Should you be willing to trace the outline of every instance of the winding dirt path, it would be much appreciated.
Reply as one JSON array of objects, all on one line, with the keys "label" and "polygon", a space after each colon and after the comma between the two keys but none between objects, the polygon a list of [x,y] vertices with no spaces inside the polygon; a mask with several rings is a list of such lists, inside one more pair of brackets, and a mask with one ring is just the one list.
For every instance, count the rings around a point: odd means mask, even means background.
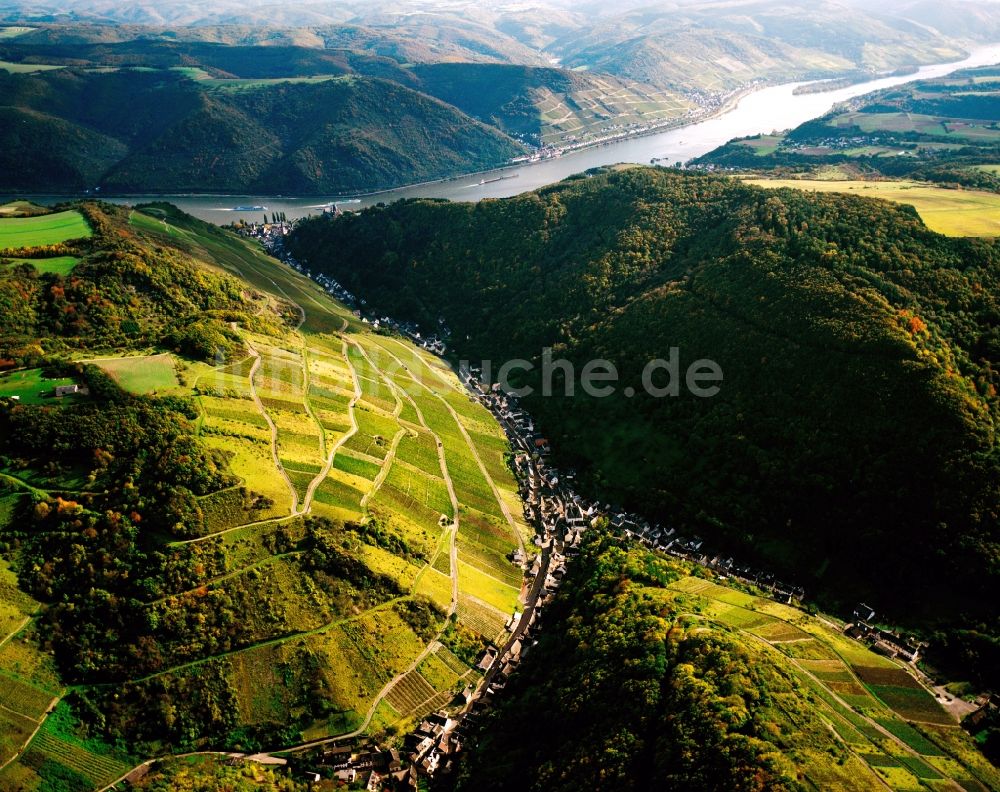
[{"label": "winding dirt path", "polygon": [[363,496],[360,502],[362,510],[366,508],[370,499],[376,495],[390,472],[395,459],[398,447],[403,437],[408,434],[408,430],[401,428],[394,436],[391,442],[389,450],[371,487]]},{"label": "winding dirt path", "polygon": [[[451,564],[452,599],[449,616],[457,610],[459,590],[457,540],[460,523],[459,503],[452,478],[448,469],[442,440],[428,425],[421,409],[413,398],[393,380],[385,378],[392,389],[402,395],[412,406],[422,427],[434,438],[442,477],[445,483],[453,513],[449,552]],[[379,343],[379,348],[389,354],[404,371],[409,371],[403,361]],[[438,398],[436,394],[422,383],[418,383],[426,390]]]},{"label": "winding dirt path", "polygon": [[280,461],[278,450],[278,430],[258,394],[255,382],[255,377],[262,363],[262,357],[250,341],[246,341],[247,347],[254,359],[254,363],[249,373],[249,388],[251,396],[258,410],[264,418],[271,432],[271,449],[273,461],[276,468],[285,481],[291,494],[292,517],[302,513],[299,509],[298,495],[292,482]]},{"label": "winding dirt path", "polygon": [[12,756],[5,761],[0,766],[0,771],[20,757],[30,744],[44,724],[49,715],[60,699],[62,697],[55,697],[50,702],[42,718],[38,720],[29,717],[5,707],[2,708],[29,721],[37,723],[36,727],[31,733],[23,744],[14,752]]},{"label": "winding dirt path", "polygon": [[354,386],[354,394],[348,406],[348,412],[351,423],[351,428],[333,446],[328,454],[323,468],[310,483],[307,489],[300,515],[308,512],[316,491],[328,475],[332,467],[336,453],[347,441],[357,433],[359,429],[355,410],[357,402],[362,398],[363,393],[357,373],[350,359],[348,343],[346,339],[342,339],[342,353],[346,363],[351,372],[352,379]]},{"label": "winding dirt path", "polygon": [[335,736],[327,737],[305,742],[289,748],[281,749],[285,752],[295,752],[356,737],[364,733],[370,725],[378,706],[395,685],[415,669],[433,652],[441,645],[437,638],[428,644],[411,665],[391,679],[378,693],[363,722],[354,731]]}]

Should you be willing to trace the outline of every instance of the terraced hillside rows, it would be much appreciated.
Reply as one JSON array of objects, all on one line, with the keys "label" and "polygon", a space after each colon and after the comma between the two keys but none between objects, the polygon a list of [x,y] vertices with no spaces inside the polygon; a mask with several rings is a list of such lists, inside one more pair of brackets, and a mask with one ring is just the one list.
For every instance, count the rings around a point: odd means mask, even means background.
[{"label": "terraced hillside rows", "polygon": [[610,530],[587,533],[554,602],[545,607],[546,624],[530,654],[468,735],[473,748],[458,771],[457,790],[509,790],[645,789],[842,790],[984,790],[1000,788],[1000,776],[952,714],[972,707],[933,691],[927,678],[913,665],[888,657],[847,636],[844,622],[783,600],[694,562],[650,551]]},{"label": "terraced hillside rows", "polygon": [[[684,577],[658,593],[673,607],[682,607],[689,622],[732,631],[745,640],[782,655],[780,662],[802,688],[807,699],[852,755],[852,764],[866,789],[883,784],[894,790],[922,789],[950,779],[957,780],[963,787],[979,789],[993,785],[998,779],[995,770],[973,752],[960,749],[967,738],[930,691],[909,669],[844,636],[839,626],[792,607],[696,577]],[[954,758],[955,752],[970,763],[963,768]]]},{"label": "terraced hillside rows", "polygon": [[[507,557],[532,535],[522,519],[503,432],[442,362],[401,339],[377,334],[315,285],[235,236],[222,234],[171,210],[134,211],[130,231],[153,244],[169,244],[194,251],[270,295],[292,321],[278,333],[251,332],[234,323],[246,350],[216,365],[175,358],[177,381],[166,393],[194,396],[200,439],[226,456],[238,483],[197,499],[205,530],[170,541],[163,552],[197,560],[198,578],[178,581],[172,593],[141,604],[142,613],[164,634],[150,672],[107,686],[87,687],[84,695],[148,746],[173,751],[178,742],[156,732],[163,696],[183,696],[202,734],[214,735],[208,745],[194,734],[189,746],[275,749],[408,722],[440,707],[480,677],[473,667],[481,647],[498,638],[521,596],[522,573]],[[32,614],[39,604],[26,598],[0,613],[0,682],[4,740],[0,741],[0,789],[14,783],[37,789],[56,764],[100,786],[140,759],[73,742],[44,719],[64,693],[48,655],[38,655],[32,643]],[[184,641],[185,625],[230,620],[219,638],[198,647]],[[160,358],[135,357],[128,370],[144,372]],[[33,682],[34,666],[45,668]]]}]

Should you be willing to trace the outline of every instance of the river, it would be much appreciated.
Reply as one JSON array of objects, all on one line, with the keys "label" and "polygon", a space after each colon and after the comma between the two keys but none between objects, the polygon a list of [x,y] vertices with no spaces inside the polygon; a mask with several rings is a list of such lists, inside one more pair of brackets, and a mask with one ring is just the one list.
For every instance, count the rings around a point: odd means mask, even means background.
[{"label": "river", "polygon": [[[744,96],[735,106],[713,118],[668,131],[628,139],[574,152],[557,158],[464,177],[400,188],[364,197],[351,204],[344,203],[345,208],[355,208],[407,198],[425,197],[464,201],[506,197],[542,187],[594,167],[622,163],[648,164],[654,158],[673,164],[700,156],[734,138],[792,128],[826,113],[837,103],[877,90],[922,79],[944,76],[959,69],[1000,63],[999,43],[976,48],[967,59],[957,62],[924,66],[911,75],[882,78],[823,93],[794,94],[795,89],[804,83],[789,83],[758,90]],[[290,220],[321,211],[324,203],[339,200],[344,196],[302,199],[276,196],[134,195],[126,197],[102,196],[107,201],[133,204],[156,200],[168,200],[192,215],[216,224],[229,224],[237,219],[256,220],[263,217],[263,211],[233,212],[235,206],[267,206],[269,212],[284,212]],[[66,199],[47,196],[31,196],[33,200],[45,203]],[[505,179],[485,184],[480,182],[501,177]]]}]

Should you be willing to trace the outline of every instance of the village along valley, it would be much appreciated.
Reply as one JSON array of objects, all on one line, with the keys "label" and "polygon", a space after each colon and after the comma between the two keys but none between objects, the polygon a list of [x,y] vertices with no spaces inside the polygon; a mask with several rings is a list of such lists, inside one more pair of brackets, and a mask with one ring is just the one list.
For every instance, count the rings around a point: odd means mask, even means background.
[{"label": "village along valley", "polygon": [[[469,395],[489,411],[506,434],[526,520],[535,531],[534,549],[514,551],[510,560],[523,571],[520,610],[513,613],[502,633],[478,660],[479,683],[468,686],[450,706],[426,716],[405,740],[408,767],[400,762],[400,751],[375,746],[363,728],[345,734],[307,741],[293,747],[277,746],[248,758],[264,764],[289,764],[319,780],[319,771],[350,783],[373,768],[417,789],[417,775],[439,776],[453,767],[484,711],[499,696],[546,624],[545,615],[589,529],[606,523],[625,539],[722,582],[727,580],[743,591],[815,614],[800,580],[778,578],[768,570],[722,553],[695,535],[680,536],[675,528],[594,498],[577,488],[574,471],[558,469],[549,462],[552,451],[543,426],[537,425],[515,397],[481,378],[479,369],[462,368],[457,372]],[[237,232],[260,241],[268,252],[312,280],[335,299],[352,309],[362,322],[383,332],[395,333],[445,360],[449,335],[443,327],[433,331],[368,310],[366,304],[330,276],[317,272],[310,261],[298,260],[285,250],[284,239],[295,220],[322,211],[336,213],[411,198],[434,198],[469,202],[510,196],[551,184],[589,169],[625,162],[673,165],[701,155],[735,137],[793,127],[822,114],[836,104],[872,91],[1000,60],[1000,43],[978,49],[963,62],[924,67],[910,75],[884,78],[836,90],[797,94],[800,82],[750,91],[719,115],[695,124],[608,143],[536,162],[449,180],[411,186],[371,195],[296,199],[267,196],[98,196],[113,203],[131,204],[167,200],[187,213],[218,225],[232,225]],[[874,626],[878,602],[857,604],[847,623],[827,620],[823,623],[884,655],[901,661],[954,717],[964,715],[976,708],[931,683],[915,665],[924,647],[916,638]],[[67,197],[33,196],[37,203],[59,203]]]},{"label": "village along valley", "polygon": [[[535,552],[514,551],[510,560],[524,571],[523,608],[511,614],[504,636],[488,647],[479,660],[478,669],[483,675],[477,686],[469,686],[448,706],[425,717],[405,739],[402,756],[410,761],[405,767],[398,749],[381,747],[363,732],[329,737],[253,755],[227,754],[241,760],[279,764],[291,763],[301,773],[319,780],[322,773],[350,783],[373,771],[417,789],[418,777],[450,777],[481,720],[481,712],[491,708],[545,626],[544,614],[557,593],[588,529],[606,525],[633,543],[686,565],[707,569],[713,578],[815,615],[815,607],[807,602],[807,591],[796,581],[779,579],[773,573],[718,552],[698,536],[681,536],[673,526],[661,524],[615,505],[594,500],[576,489],[576,471],[559,469],[550,462],[551,443],[515,395],[506,392],[500,384],[483,381],[483,369],[463,363],[455,371],[471,397],[484,406],[503,429],[512,449],[512,465],[519,487],[526,521],[535,529]],[[299,261],[285,250],[284,241],[291,224],[280,222],[272,224],[252,224],[237,228],[241,234],[258,240],[267,252],[310,279],[376,331],[400,335],[446,362],[448,328],[429,333],[412,322],[404,322],[368,310],[365,303],[328,275],[312,272],[308,262]],[[926,676],[916,665],[925,646],[918,638],[875,626],[877,612],[866,603],[857,603],[846,623],[820,617],[824,624],[882,655],[902,661],[953,715],[959,718],[975,710],[976,705],[958,698]]]},{"label": "village along valley", "polygon": [[[574,471],[558,469],[548,461],[552,451],[543,431],[513,396],[480,379],[481,370],[465,368],[457,372],[471,396],[489,410],[509,438],[526,521],[536,530],[534,554],[517,551],[511,560],[524,571],[523,608],[510,617],[505,634],[480,657],[478,669],[483,675],[477,687],[468,686],[453,706],[428,715],[406,739],[406,768],[396,750],[383,750],[361,731],[310,741],[294,747],[279,746],[251,757],[255,762],[283,764],[289,761],[308,776],[322,772],[351,783],[373,769],[415,786],[417,774],[432,777],[449,772],[485,709],[498,697],[545,625],[544,617],[588,529],[604,522],[633,542],[686,564],[710,569],[716,577],[804,610],[807,591],[795,580],[780,580],[772,573],[716,551],[698,536],[681,536],[674,529],[577,491]],[[505,197],[541,187],[588,169],[624,162],[676,164],[701,155],[735,137],[791,127],[823,114],[834,105],[870,91],[1000,60],[1000,44],[978,49],[963,62],[923,67],[911,75],[885,78],[840,89],[815,93],[795,92],[802,82],[750,91],[717,117],[665,132],[633,137],[529,164],[444,181],[406,187],[359,198],[332,197],[329,202],[268,196],[138,196],[101,198],[110,202],[134,204],[166,199],[192,215],[217,224],[239,224],[239,233],[258,239],[270,254],[309,278],[375,328],[405,335],[410,341],[443,358],[447,352],[447,338],[365,309],[365,304],[328,275],[316,273],[284,250],[284,238],[294,220],[322,211],[353,210],[409,198],[438,198],[466,201]],[[934,685],[916,666],[923,647],[917,639],[873,626],[875,609],[859,602],[849,623],[837,626],[866,646],[903,661],[949,710],[960,717],[975,708]],[[39,204],[63,201],[65,197],[33,197]],[[269,217],[280,217],[282,222],[260,224]],[[138,769],[149,769],[152,759]]]}]

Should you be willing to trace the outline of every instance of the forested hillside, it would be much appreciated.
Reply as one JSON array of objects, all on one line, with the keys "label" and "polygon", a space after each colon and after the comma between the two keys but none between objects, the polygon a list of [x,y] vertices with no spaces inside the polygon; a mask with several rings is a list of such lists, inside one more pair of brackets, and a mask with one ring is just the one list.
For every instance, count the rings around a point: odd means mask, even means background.
[{"label": "forested hillside", "polygon": [[555,146],[584,142],[600,137],[679,119],[696,107],[693,102],[677,93],[606,75],[557,69],[495,64],[440,63],[416,65],[412,70],[421,90],[459,108],[464,112],[534,146]]},{"label": "forested hillside", "polygon": [[[141,349],[183,336],[188,353],[203,360],[224,359],[238,348],[228,322],[237,321],[264,329],[275,326],[264,312],[265,296],[227,274],[206,272],[204,265],[176,248],[165,247],[154,251],[120,230],[128,217],[128,210],[90,202],[82,207],[81,227],[88,235],[51,244],[0,249],[0,260],[12,260],[0,270],[0,357],[19,365],[30,365],[49,356],[101,348]],[[74,262],[69,272],[45,272],[45,261],[68,259]]]},{"label": "forested hillside", "polygon": [[[106,23],[113,21],[136,36],[191,42],[346,50],[407,64],[469,63],[544,66],[556,63],[573,70],[585,70],[688,93],[702,94],[731,91],[756,80],[783,81],[862,70],[871,73],[909,65],[958,59],[970,41],[994,42],[998,36],[996,13],[989,3],[967,1],[883,3],[876,8],[856,1],[814,2],[803,8],[778,0],[740,0],[724,3],[609,4],[595,1],[546,0],[540,3],[476,2],[420,3],[412,14],[403,2],[384,1],[268,5],[227,3],[206,8],[184,1],[149,3],[138,0],[121,5],[107,0],[75,0],[47,7],[44,2],[0,17],[40,26],[24,35],[25,45],[81,43],[122,44],[125,37]],[[53,20],[68,30],[51,30]]]},{"label": "forested hillside", "polygon": [[39,74],[0,74],[0,153],[0,190],[76,191],[97,186],[122,192],[175,191],[335,193],[378,189],[501,165],[522,150],[514,141],[443,103],[394,82],[351,75],[298,84],[275,82],[237,86],[242,90],[211,91],[182,72],[125,70],[108,73],[62,70]]},{"label": "forested hillside", "polygon": [[[912,622],[948,632],[953,659],[968,648],[977,673],[990,674],[997,640],[987,612],[997,595],[998,454],[994,427],[997,413],[998,249],[988,241],[946,239],[927,230],[912,209],[837,195],[768,192],[723,179],[638,168],[578,178],[516,198],[473,205],[426,201],[402,202],[341,219],[308,221],[296,231],[290,246],[309,266],[330,273],[379,309],[433,326],[445,317],[456,356],[500,362],[517,357],[536,361],[546,346],[580,366],[598,356],[616,364],[621,384],[612,398],[529,398],[528,403],[564,463],[581,469],[597,497],[618,501],[794,578],[835,606],[864,596]],[[701,357],[716,361],[725,373],[720,394],[698,399],[682,388],[676,398],[624,397],[624,385],[638,386],[646,362],[667,356],[671,347],[679,348],[682,370]],[[537,369],[525,381],[538,385]]]},{"label": "forested hillside", "polygon": [[[854,77],[962,58],[969,40],[989,38],[985,21],[977,34],[952,38],[913,20],[932,12],[924,8],[880,14],[823,1],[803,13],[780,2],[743,2],[644,9],[591,7],[524,8],[502,4],[448,6],[415,15],[382,3],[319,9],[267,9],[268,30],[252,24],[261,9],[241,8],[239,20],[202,18],[199,9],[133,7],[129,12],[101,3],[67,16],[46,17],[38,7],[24,12],[24,24],[0,29],[0,190],[69,193],[97,187],[122,193],[199,192],[320,195],[373,191],[497,167],[535,147],[565,149],[677,123],[720,108],[737,92],[765,83],[848,75]],[[979,6],[964,2],[968,14],[988,17]],[[201,25],[183,26],[190,10]],[[280,22],[299,13],[300,26]]]},{"label": "forested hillside", "polygon": [[[862,792],[878,788],[919,789],[927,779],[977,789],[996,788],[1000,774],[975,752],[971,738],[955,726],[933,698],[905,669],[847,640],[827,618],[811,618],[800,610],[710,581],[710,574],[596,531],[585,542],[553,604],[546,609],[541,637],[469,736],[472,747],[455,786],[460,790],[506,790],[518,788],[540,792],[587,789],[761,791],[814,789]],[[890,698],[889,683],[907,692],[905,697]]]},{"label": "forested hillside", "polygon": [[[824,0],[804,8],[780,2],[690,3],[662,6],[627,8],[571,35],[558,38],[548,47],[569,68],[583,67],[665,87],[709,91],[732,90],[756,79],[779,82],[816,77],[860,69],[872,72],[891,70],[905,65],[959,59],[962,51],[960,42],[948,39],[932,27],[918,24],[904,12],[888,13],[881,7],[844,5]],[[962,17],[965,12],[955,8],[954,16]]]}]

